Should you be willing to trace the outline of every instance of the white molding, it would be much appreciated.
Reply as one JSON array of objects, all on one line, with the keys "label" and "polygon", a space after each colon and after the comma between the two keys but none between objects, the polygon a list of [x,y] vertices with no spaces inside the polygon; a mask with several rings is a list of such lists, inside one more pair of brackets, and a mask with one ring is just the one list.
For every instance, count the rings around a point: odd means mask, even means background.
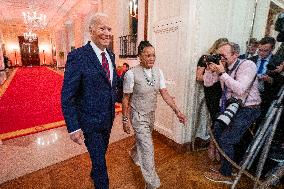
[{"label": "white molding", "polygon": [[173,131],[164,127],[162,126],[164,125],[162,125],[157,122],[155,122],[155,127],[153,128],[161,134],[165,136],[170,139],[175,140],[173,141],[177,142],[175,138],[174,137]]}]

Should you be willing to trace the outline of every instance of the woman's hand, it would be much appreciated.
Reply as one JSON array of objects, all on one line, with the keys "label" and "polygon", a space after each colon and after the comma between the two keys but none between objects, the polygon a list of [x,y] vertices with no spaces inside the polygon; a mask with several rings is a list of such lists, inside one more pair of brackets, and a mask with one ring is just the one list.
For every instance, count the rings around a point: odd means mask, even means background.
[{"label": "woman's hand", "polygon": [[185,115],[179,111],[177,111],[176,114],[177,118],[178,118],[180,123],[183,123],[184,126],[187,120]]},{"label": "woman's hand", "polygon": [[206,67],[202,67],[198,66],[196,72],[196,80],[199,81],[203,81],[203,75],[205,68]]}]

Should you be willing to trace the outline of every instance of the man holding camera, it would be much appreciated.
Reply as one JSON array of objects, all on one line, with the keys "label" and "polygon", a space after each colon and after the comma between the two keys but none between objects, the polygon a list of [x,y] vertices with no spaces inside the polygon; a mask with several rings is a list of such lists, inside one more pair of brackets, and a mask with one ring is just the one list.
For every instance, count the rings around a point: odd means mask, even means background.
[{"label": "man holding camera", "polygon": [[[258,88],[258,80],[256,79],[257,69],[255,63],[249,60],[242,60],[238,59],[240,50],[239,45],[234,43],[228,42],[219,47],[217,52],[221,55],[221,60],[214,63],[208,61],[204,76],[204,86],[210,86],[219,80],[221,81],[222,89],[222,96],[220,100],[221,114],[214,123],[214,134],[218,143],[224,152],[234,161],[234,145],[238,144],[245,132],[250,126],[260,115],[260,106],[261,100]],[[221,159],[221,167],[212,167],[210,172],[205,172],[205,177],[210,180],[216,182],[231,184],[232,180],[231,176],[232,172],[232,166],[223,156]]]}]

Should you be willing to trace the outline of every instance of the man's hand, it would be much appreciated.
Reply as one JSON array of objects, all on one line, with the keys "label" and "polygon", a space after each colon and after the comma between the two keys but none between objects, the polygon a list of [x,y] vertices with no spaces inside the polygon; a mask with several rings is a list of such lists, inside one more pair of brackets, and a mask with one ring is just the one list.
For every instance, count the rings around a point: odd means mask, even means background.
[{"label": "man's hand", "polygon": [[211,63],[209,65],[209,69],[213,72],[218,73],[216,74],[224,73],[225,72],[225,68],[222,62],[221,63],[221,60],[219,64]]},{"label": "man's hand", "polygon": [[77,131],[73,133],[70,134],[70,139],[76,143],[80,145],[82,145],[84,141],[84,138],[82,130],[78,130],[80,131]]},{"label": "man's hand", "polygon": [[284,64],[283,63],[281,64],[279,66],[278,65],[274,71],[273,69],[273,72],[280,73],[282,72],[284,68]]},{"label": "man's hand", "polygon": [[125,133],[130,134],[130,126],[129,122],[125,122],[127,123],[123,123],[123,129]]},{"label": "man's hand", "polygon": [[272,84],[273,80],[272,78],[267,75],[263,75],[260,79],[269,83]]}]

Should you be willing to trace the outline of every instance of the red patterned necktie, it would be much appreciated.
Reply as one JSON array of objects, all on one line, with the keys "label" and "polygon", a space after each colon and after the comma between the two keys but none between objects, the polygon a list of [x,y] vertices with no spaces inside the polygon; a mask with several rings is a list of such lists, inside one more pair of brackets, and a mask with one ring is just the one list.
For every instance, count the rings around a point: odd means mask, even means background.
[{"label": "red patterned necktie", "polygon": [[109,65],[106,57],[105,52],[103,52],[101,53],[102,57],[102,66],[104,70],[106,73],[108,80],[110,80],[110,74]]}]

